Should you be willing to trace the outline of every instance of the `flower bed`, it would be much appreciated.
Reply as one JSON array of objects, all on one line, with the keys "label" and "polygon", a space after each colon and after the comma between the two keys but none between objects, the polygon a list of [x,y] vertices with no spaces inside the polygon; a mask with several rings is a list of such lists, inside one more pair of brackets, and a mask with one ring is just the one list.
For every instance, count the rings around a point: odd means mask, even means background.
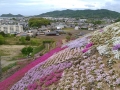
[{"label": "flower bed", "polygon": [[[12,87],[10,90],[16,89],[17,90],[25,89],[28,85],[28,88],[33,88],[34,86],[33,82],[34,82],[39,79],[40,79],[42,86],[44,83],[45,86],[49,86],[51,84],[56,82],[57,81],[58,81],[62,74],[61,75],[61,70],[63,70],[69,67],[71,67],[72,64],[68,62],[63,62],[65,63],[56,64],[58,65],[53,65],[44,69],[43,70],[42,64],[40,64],[31,69],[27,72],[23,78],[14,85]],[[52,79],[53,78],[54,76],[54,79]],[[52,80],[51,82],[51,78]],[[45,81],[47,82],[44,82]]]},{"label": "flower bed", "polygon": [[117,90],[120,84],[120,76],[113,70],[115,69],[109,69],[111,70],[104,69],[107,68],[105,64],[104,63],[103,59],[101,57],[97,57],[94,55],[93,57],[83,60],[79,63],[77,65],[73,65],[71,68],[64,71],[62,76],[63,76],[60,81],[56,90],[62,90],[60,89],[65,90],[71,89],[80,90],[90,90],[91,87],[91,90],[96,90],[100,89],[100,90],[104,88],[106,90],[111,89],[109,88]]},{"label": "flower bed", "polygon": [[45,54],[39,58],[28,65],[22,69],[18,71],[11,76],[4,80],[5,81],[0,82],[0,90],[8,90],[6,89],[11,87],[10,86],[14,84],[16,82],[21,78],[23,77],[25,73],[36,65],[44,61],[52,55],[57,52],[64,49],[65,48],[61,48],[60,47],[56,48]]}]

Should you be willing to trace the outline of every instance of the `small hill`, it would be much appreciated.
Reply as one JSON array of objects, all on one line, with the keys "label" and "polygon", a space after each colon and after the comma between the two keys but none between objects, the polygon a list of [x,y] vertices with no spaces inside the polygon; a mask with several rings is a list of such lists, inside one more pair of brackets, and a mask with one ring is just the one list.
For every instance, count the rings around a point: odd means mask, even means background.
[{"label": "small hill", "polygon": [[83,18],[116,18],[120,17],[120,13],[117,12],[104,9],[92,10],[72,10],[66,9],[68,10],[56,11],[55,11],[44,13],[37,16],[51,17],[70,17],[74,18],[78,17]]},{"label": "small hill", "polygon": [[1,17],[24,17],[24,16],[20,14],[16,15],[10,14],[11,13],[7,14],[2,14]]}]

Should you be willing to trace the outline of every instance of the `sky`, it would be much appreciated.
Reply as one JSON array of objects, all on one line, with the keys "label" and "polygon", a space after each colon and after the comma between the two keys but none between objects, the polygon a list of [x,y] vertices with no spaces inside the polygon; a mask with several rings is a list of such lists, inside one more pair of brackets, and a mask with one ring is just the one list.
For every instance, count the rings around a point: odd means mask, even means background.
[{"label": "sky", "polygon": [[94,10],[99,9],[106,9],[114,11],[120,12],[120,0],[0,0],[0,15],[2,14],[6,14],[10,13],[15,15],[18,14],[27,15],[25,16],[33,15],[37,15],[48,12],[56,10],[63,10],[67,9],[78,10],[90,9]]}]

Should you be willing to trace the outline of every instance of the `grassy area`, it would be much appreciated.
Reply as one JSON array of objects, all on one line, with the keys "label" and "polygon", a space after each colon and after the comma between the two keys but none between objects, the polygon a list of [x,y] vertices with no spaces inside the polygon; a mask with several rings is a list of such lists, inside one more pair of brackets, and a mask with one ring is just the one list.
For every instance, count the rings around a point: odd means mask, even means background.
[{"label": "grassy area", "polygon": [[5,56],[10,55],[6,53],[2,50],[0,50],[0,54],[1,56]]},{"label": "grassy area", "polygon": [[15,45],[18,41],[19,43],[19,37],[5,37],[5,44],[8,45]]},{"label": "grassy area", "polygon": [[14,61],[22,58],[26,58],[26,56],[21,53],[19,55],[12,57],[13,58],[7,61]]},{"label": "grassy area", "polygon": [[42,44],[44,40],[45,42],[46,40],[49,41],[55,41],[53,40],[48,38],[42,39],[44,38],[32,38],[31,36],[30,41],[25,40],[23,44],[20,40],[21,37],[5,37],[5,45],[34,45],[32,46],[36,45],[34,46]]},{"label": "grassy area", "polygon": [[39,47],[34,47],[32,56],[37,53],[41,51],[46,47],[42,44],[43,45],[37,46]]},{"label": "grassy area", "polygon": [[79,30],[88,30],[88,28],[82,28]]},{"label": "grassy area", "polygon": [[17,65],[16,61],[15,63],[9,64],[9,65],[2,68],[2,72],[5,72],[13,67]]},{"label": "grassy area", "polygon": [[64,28],[63,30],[65,31],[74,30],[74,28]]}]

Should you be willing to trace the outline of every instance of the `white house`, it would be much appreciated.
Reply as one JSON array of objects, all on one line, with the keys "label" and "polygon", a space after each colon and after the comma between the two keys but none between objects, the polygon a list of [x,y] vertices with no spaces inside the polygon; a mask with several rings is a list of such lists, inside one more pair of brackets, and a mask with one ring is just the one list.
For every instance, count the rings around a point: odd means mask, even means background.
[{"label": "white house", "polygon": [[73,29],[78,30],[81,28],[79,26],[74,26],[76,27]]},{"label": "white house", "polygon": [[86,19],[79,19],[80,22],[84,22],[88,20]]},{"label": "white house", "polygon": [[66,26],[62,25],[57,25],[56,28],[58,29],[62,29]]},{"label": "white house", "polygon": [[0,33],[2,31],[7,34],[8,33],[12,34],[17,33],[23,32],[23,26],[21,25],[0,25]]}]

